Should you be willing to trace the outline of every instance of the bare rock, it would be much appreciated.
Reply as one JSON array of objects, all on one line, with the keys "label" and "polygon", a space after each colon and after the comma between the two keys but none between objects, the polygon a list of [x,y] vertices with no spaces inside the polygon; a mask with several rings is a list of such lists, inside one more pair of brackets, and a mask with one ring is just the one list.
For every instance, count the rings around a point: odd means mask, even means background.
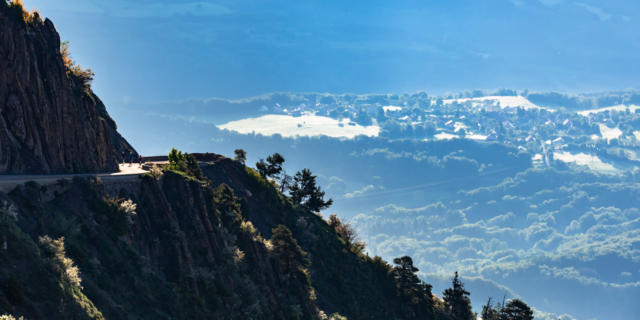
[{"label": "bare rock", "polygon": [[117,171],[123,153],[135,155],[135,151],[117,131],[115,123],[109,116],[103,103],[80,79],[68,73],[60,53],[60,38],[52,22],[48,19],[39,23],[27,23],[3,7],[0,11],[0,174],[13,173],[71,173]]}]

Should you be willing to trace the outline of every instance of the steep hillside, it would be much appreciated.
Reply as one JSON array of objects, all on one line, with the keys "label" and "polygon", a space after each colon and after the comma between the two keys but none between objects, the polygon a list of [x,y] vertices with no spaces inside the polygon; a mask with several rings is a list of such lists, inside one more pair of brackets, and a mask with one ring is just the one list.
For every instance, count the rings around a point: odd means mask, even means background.
[{"label": "steep hillside", "polygon": [[8,195],[0,195],[2,210],[1,224],[3,248],[0,252],[0,260],[6,262],[0,265],[0,314],[23,315],[30,319],[101,319],[314,319],[318,317],[311,288],[304,272],[281,270],[279,248],[262,239],[252,226],[242,218],[239,206],[228,187],[212,188],[195,179],[167,171],[159,181],[149,175],[136,184],[120,190],[120,196],[108,196],[100,182],[80,180],[46,187],[32,183],[19,188]]},{"label": "steep hillside", "polygon": [[[30,319],[100,319],[104,318],[121,319],[322,319],[327,314],[340,313],[351,319],[435,319],[430,308],[421,312],[419,304],[397,293],[397,284],[390,266],[380,258],[369,258],[344,239],[322,217],[293,205],[269,182],[250,169],[223,157],[218,163],[203,169],[216,184],[179,171],[165,170],[161,176],[148,174],[135,183],[103,185],[100,181],[79,179],[47,186],[30,183],[19,187],[7,195],[0,193],[0,229],[3,235],[0,261],[8,262],[0,265],[0,314],[23,315]],[[224,181],[232,183],[238,190],[233,190]]]},{"label": "steep hillside", "polygon": [[0,2],[0,77],[0,173],[47,173],[117,171],[117,164],[123,153],[135,153],[132,148],[117,132],[115,122],[109,117],[104,105],[88,86],[93,73],[71,64],[70,60],[62,56],[60,38],[52,22],[47,19],[43,21],[37,13],[27,14],[21,5],[7,5],[4,0]]},{"label": "steep hillside", "polygon": [[253,170],[229,159],[223,159],[214,165],[204,168],[204,173],[216,184],[227,183],[236,191],[236,195],[242,200],[244,213],[262,234],[269,238],[272,227],[282,224],[290,228],[304,250],[308,252],[312,262],[310,269],[312,282],[316,290],[319,304],[323,310],[342,313],[350,319],[390,319],[401,316],[405,301],[396,295],[395,283],[390,274],[390,266],[378,257],[374,259],[363,254],[351,246],[334,231],[320,216],[294,206],[270,183]]}]

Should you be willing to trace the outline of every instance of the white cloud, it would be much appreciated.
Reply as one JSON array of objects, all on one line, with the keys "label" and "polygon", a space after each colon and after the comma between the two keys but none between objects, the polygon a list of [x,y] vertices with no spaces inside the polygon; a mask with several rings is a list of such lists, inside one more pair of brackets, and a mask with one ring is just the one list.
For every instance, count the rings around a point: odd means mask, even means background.
[{"label": "white cloud", "polygon": [[338,120],[327,117],[310,114],[304,114],[299,117],[272,114],[254,118],[249,118],[230,122],[216,126],[220,129],[233,131],[243,134],[259,134],[267,136],[278,134],[284,137],[302,137],[325,136],[336,138],[345,138],[350,139],[361,135],[373,137],[378,136],[381,128],[375,125],[369,126],[362,126],[352,122],[348,119]]},{"label": "white cloud", "polygon": [[604,162],[597,156],[583,153],[574,154],[564,151],[559,152],[554,152],[553,155],[555,159],[563,162],[570,163],[574,163],[577,165],[586,167],[593,171],[601,173],[610,174],[619,174],[621,170],[619,170],[612,165]]},{"label": "white cloud", "polygon": [[640,110],[640,106],[638,105],[630,104],[632,105],[616,105],[602,108],[583,110],[576,113],[580,115],[587,117],[593,114],[601,113],[606,112],[624,112],[629,111],[630,113],[634,113],[638,110]]},{"label": "white cloud", "polygon": [[535,319],[544,320],[576,320],[576,318],[571,315],[567,314],[557,315],[559,314],[545,312],[534,308],[534,315]]},{"label": "white cloud", "polygon": [[440,132],[440,133],[434,135],[434,138],[437,140],[450,140],[459,138],[459,136],[457,135],[452,134],[444,132]]},{"label": "white cloud", "polygon": [[399,106],[387,105],[389,106],[384,106],[382,107],[384,112],[392,112],[401,111],[403,108]]},{"label": "white cloud", "polygon": [[560,4],[564,2],[564,0],[539,0],[541,4],[548,6],[552,6]]},{"label": "white cloud", "polygon": [[622,135],[622,131],[617,127],[613,128],[609,128],[609,127],[603,124],[599,124],[599,128],[602,136],[605,139],[609,142],[612,140],[617,139]]},{"label": "white cloud", "polygon": [[487,220],[488,223],[492,225],[500,225],[513,219],[514,217],[515,219],[515,214],[512,212],[508,212],[508,213],[501,215],[496,216]]},{"label": "white cloud", "polygon": [[605,287],[620,288],[636,288],[640,287],[640,281],[635,282],[621,283],[611,283],[603,281],[593,277],[586,276],[580,273],[576,268],[572,267],[559,268],[557,267],[552,267],[545,265],[540,265],[539,268],[541,273],[550,276],[557,278],[571,280],[575,280],[583,284],[588,285],[596,285]]},{"label": "white cloud", "polygon": [[613,16],[613,15],[606,12],[602,9],[585,3],[580,2],[576,2],[575,5],[581,7],[590,13],[596,16],[596,17],[602,21],[606,21],[610,20]]},{"label": "white cloud", "polygon": [[373,185],[367,185],[361,189],[353,191],[354,192],[346,193],[344,196],[345,198],[350,199],[360,196],[370,191],[375,190],[376,190],[376,187]]},{"label": "white cloud", "polygon": [[433,213],[440,214],[446,212],[446,207],[442,202],[438,202],[418,208],[407,208],[394,204],[389,204],[375,209],[376,212],[388,212],[396,214],[435,214]]}]

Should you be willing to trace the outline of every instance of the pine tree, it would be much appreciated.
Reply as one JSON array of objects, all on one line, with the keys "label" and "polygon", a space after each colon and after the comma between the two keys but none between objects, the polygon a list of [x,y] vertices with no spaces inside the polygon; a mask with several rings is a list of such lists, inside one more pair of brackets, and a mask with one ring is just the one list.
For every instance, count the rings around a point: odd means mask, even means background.
[{"label": "pine tree", "polygon": [[284,157],[278,153],[274,153],[274,154],[267,157],[266,162],[262,159],[261,159],[256,163],[256,167],[260,174],[262,176],[266,178],[272,177],[276,177],[283,171],[282,165],[285,161]]},{"label": "pine tree", "polygon": [[302,268],[307,268],[310,264],[310,260],[306,257],[307,253],[300,247],[289,228],[283,225],[278,225],[276,228],[272,229],[272,236],[270,240],[273,247],[273,254],[276,258],[281,272],[286,273],[295,273]]},{"label": "pine tree", "polygon": [[431,289],[431,285],[425,283],[418,278],[416,273],[420,270],[413,266],[413,262],[410,256],[404,256],[399,258],[395,258],[393,262],[397,265],[393,270],[392,274],[396,283],[396,287],[398,291],[398,295],[408,300],[409,304],[409,308],[405,310],[405,316],[411,318],[430,319],[433,313],[433,302]]},{"label": "pine tree", "polygon": [[235,156],[234,160],[239,162],[244,165],[246,160],[246,151],[242,149],[235,149],[234,152]]},{"label": "pine tree", "polygon": [[503,316],[503,320],[534,320],[533,312],[529,306],[521,300],[517,299],[511,299],[502,310]]},{"label": "pine tree", "polygon": [[272,236],[270,240],[273,248],[271,252],[275,268],[278,272],[280,282],[277,284],[288,294],[280,296],[283,302],[290,307],[287,313],[287,319],[300,319],[301,313],[300,308],[311,310],[315,307],[310,302],[315,299],[314,291],[311,282],[309,273],[307,269],[311,263],[307,257],[307,253],[302,249],[293,236],[291,231],[285,225],[279,225],[272,230]]},{"label": "pine tree", "polygon": [[185,154],[184,157],[184,161],[186,164],[186,172],[192,176],[198,179],[202,180],[204,179],[204,175],[200,166],[197,160],[194,155],[190,154]]},{"label": "pine tree", "polygon": [[239,199],[235,195],[233,189],[225,183],[221,183],[214,191],[214,202],[224,224],[228,226],[239,226],[242,220],[241,211],[241,207],[239,203]]},{"label": "pine tree", "polygon": [[332,199],[324,200],[325,192],[321,190],[319,186],[316,186],[316,176],[312,175],[311,171],[306,168],[298,172],[297,172],[293,179],[293,182],[289,188],[291,199],[294,203],[302,206],[311,211],[317,212],[332,205],[333,201]]},{"label": "pine tree", "polygon": [[419,269],[413,266],[413,262],[411,257],[407,256],[402,256],[404,257],[394,259],[394,262],[397,266],[393,270],[393,274],[399,294],[402,295],[411,297],[414,295],[414,291],[420,282],[420,280],[416,274]]},{"label": "pine tree", "polygon": [[501,320],[500,317],[500,308],[499,303],[495,308],[492,302],[492,298],[489,298],[486,305],[484,305],[482,309],[481,318],[484,320]]},{"label": "pine tree", "polygon": [[475,316],[472,310],[471,303],[469,297],[469,292],[464,289],[464,285],[459,279],[458,272],[456,271],[452,283],[452,287],[445,290],[443,294],[444,298],[446,311],[456,320],[474,320]]}]

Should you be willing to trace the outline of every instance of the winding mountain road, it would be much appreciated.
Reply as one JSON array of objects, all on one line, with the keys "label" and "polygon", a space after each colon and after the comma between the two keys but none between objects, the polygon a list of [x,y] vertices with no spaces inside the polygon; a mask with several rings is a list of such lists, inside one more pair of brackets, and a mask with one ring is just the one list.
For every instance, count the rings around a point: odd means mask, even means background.
[{"label": "winding mountain road", "polygon": [[44,185],[56,183],[59,180],[70,180],[76,177],[100,177],[103,182],[118,182],[137,179],[139,175],[147,172],[138,164],[120,164],[119,166],[120,172],[104,173],[67,174],[53,174],[47,175],[43,174],[27,175],[0,175],[0,192],[8,192],[17,186],[25,183],[31,181]]},{"label": "winding mountain road", "polygon": [[[137,179],[139,175],[149,171],[143,169],[141,165],[136,163],[130,164],[126,163],[119,165],[119,172],[103,173],[64,174],[48,174],[20,175],[18,174],[0,175],[0,192],[9,192],[18,185],[31,181],[37,182],[42,185],[46,185],[55,183],[59,180],[70,180],[76,177],[98,177],[104,182],[116,182],[131,181]],[[217,154],[209,153],[191,153],[202,166],[214,163],[226,157]],[[142,158],[144,165],[157,164],[159,165],[168,163],[168,157],[166,156],[150,156]]]}]

